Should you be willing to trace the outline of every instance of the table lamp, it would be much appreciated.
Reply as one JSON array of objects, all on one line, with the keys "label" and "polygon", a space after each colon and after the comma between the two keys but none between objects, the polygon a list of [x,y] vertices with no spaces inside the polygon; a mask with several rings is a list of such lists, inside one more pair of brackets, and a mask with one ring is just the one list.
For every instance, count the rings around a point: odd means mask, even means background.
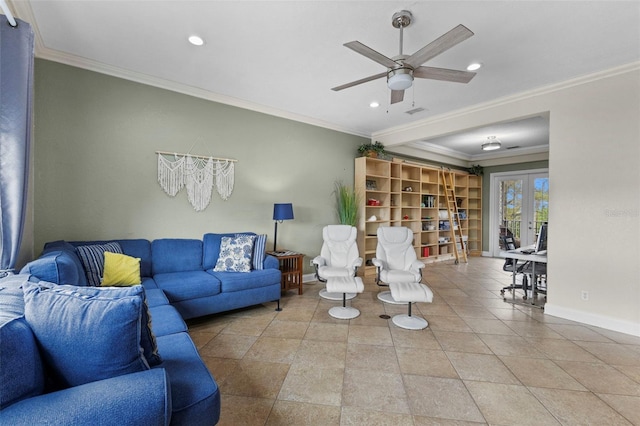
[{"label": "table lamp", "polygon": [[275,222],[274,245],[273,251],[276,251],[277,243],[277,238],[278,222],[282,223],[282,221],[294,219],[292,204],[290,203],[274,203],[273,218]]}]

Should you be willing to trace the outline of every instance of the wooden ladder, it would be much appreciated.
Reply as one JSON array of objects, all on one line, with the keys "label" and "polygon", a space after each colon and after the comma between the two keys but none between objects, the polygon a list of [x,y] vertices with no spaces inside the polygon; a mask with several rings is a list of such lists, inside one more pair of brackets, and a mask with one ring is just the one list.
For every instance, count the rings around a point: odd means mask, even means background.
[{"label": "wooden ladder", "polygon": [[[467,259],[465,243],[462,232],[462,228],[457,205],[454,186],[454,173],[449,169],[442,167],[441,170],[443,188],[445,193],[447,210],[451,236],[453,243],[453,251],[455,255],[455,263],[458,264],[461,257],[465,263],[467,263]],[[458,242],[460,245],[460,251],[458,248]]]}]

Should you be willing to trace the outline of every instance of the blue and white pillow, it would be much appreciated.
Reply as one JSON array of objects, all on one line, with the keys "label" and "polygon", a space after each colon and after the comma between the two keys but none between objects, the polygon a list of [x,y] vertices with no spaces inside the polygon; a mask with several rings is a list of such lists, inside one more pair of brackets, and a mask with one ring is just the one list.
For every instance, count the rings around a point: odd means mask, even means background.
[{"label": "blue and white pillow", "polygon": [[85,270],[88,282],[90,286],[100,286],[104,270],[104,251],[121,254],[124,254],[119,243],[115,242],[110,243],[78,246],[76,250]]},{"label": "blue and white pillow", "polygon": [[267,234],[262,234],[255,237],[252,259],[252,268],[255,270],[264,270],[263,264],[266,252],[266,248]]},{"label": "blue and white pillow", "polygon": [[216,264],[213,270],[217,272],[251,272],[253,248],[254,247],[255,235],[250,235],[240,234],[233,237],[221,237],[220,253]]}]

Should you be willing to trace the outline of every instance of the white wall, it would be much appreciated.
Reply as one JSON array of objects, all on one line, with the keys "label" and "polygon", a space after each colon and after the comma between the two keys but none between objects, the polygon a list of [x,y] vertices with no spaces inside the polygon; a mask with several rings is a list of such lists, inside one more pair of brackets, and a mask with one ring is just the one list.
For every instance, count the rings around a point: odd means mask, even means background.
[{"label": "white wall", "polygon": [[[626,66],[516,96],[413,124],[409,127],[392,129],[376,134],[372,138],[390,146],[497,122],[550,112],[550,150],[549,157],[550,185],[548,297],[545,313],[640,336],[640,63]],[[589,301],[582,300],[581,291],[589,291]]]}]

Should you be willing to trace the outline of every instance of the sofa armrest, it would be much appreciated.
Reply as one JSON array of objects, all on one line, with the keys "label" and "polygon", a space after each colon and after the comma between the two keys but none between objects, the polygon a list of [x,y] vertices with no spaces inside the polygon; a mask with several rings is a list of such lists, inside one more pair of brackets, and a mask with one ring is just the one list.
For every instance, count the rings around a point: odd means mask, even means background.
[{"label": "sofa armrest", "polygon": [[274,256],[268,255],[266,255],[263,264],[263,268],[266,269],[279,269],[279,263],[278,259]]},{"label": "sofa armrest", "polygon": [[43,424],[52,425],[91,424],[105,426],[138,425],[142,426],[153,425],[169,425],[171,417],[171,403],[170,384],[165,370],[159,368],[102,380],[26,399],[7,407],[0,412],[1,423],[5,424],[30,426]]}]

